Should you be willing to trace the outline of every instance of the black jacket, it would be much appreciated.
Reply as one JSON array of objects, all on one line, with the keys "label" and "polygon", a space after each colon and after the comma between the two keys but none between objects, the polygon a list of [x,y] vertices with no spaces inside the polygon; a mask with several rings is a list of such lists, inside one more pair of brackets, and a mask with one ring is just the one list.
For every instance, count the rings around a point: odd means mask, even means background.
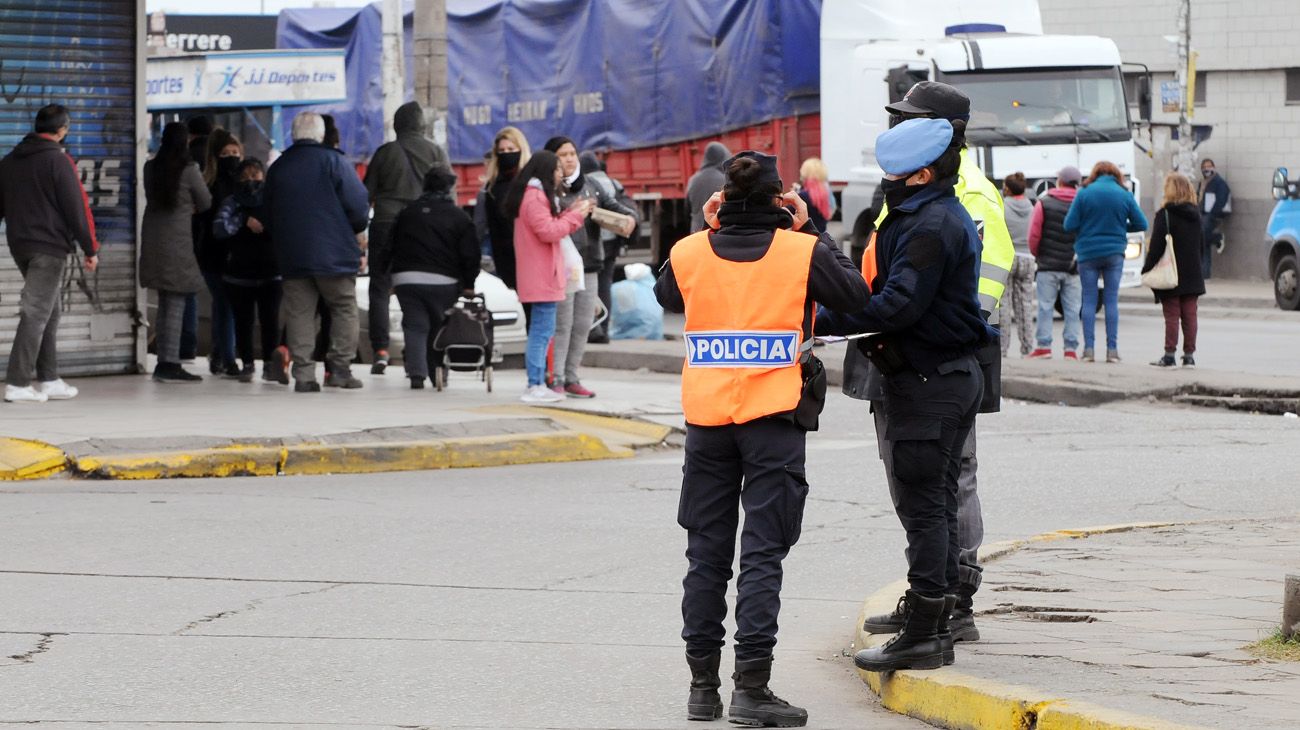
[{"label": "black jacket", "polygon": [[229,196],[223,201],[214,217],[211,233],[212,238],[219,243],[225,256],[221,269],[224,278],[235,283],[268,281],[278,278],[278,267],[271,239],[267,232],[255,233],[247,226],[250,217],[264,223],[266,216],[261,188],[254,192],[240,190]]},{"label": "black jacket", "polygon": [[268,170],[264,187],[264,200],[267,212],[263,223],[272,237],[281,275],[288,278],[356,276],[362,254],[354,234],[365,230],[368,223],[367,193],[353,168],[338,151],[315,142],[300,140],[284,152]]},{"label": "black jacket", "polygon": [[1038,204],[1042,206],[1042,227],[1036,257],[1038,271],[1053,272],[1078,273],[1074,249],[1075,233],[1064,229],[1064,221],[1070,207],[1070,203],[1054,197],[1050,193],[1040,197]]},{"label": "black jacket", "polygon": [[462,289],[472,290],[480,270],[481,255],[474,224],[470,216],[457,206],[449,193],[430,193],[418,199],[402,210],[395,221],[392,233],[392,273],[415,271],[439,274],[457,279]]},{"label": "black jacket", "polygon": [[[446,153],[424,135],[424,122],[419,103],[409,102],[399,108],[394,118],[395,140],[378,147],[367,168],[364,183],[374,207],[374,222],[387,223],[393,221],[407,205],[422,195],[424,175],[436,164],[445,164],[448,160]],[[385,242],[372,242],[378,246]]]},{"label": "black jacket", "polygon": [[80,245],[86,256],[95,255],[98,245],[94,235],[93,221],[75,165],[58,143],[36,134],[28,134],[9,155],[0,160],[0,220],[6,221],[8,246],[16,254],[41,253],[56,256],[65,256],[73,251],[73,241]]},{"label": "black jacket", "polygon": [[[582,175],[574,182],[574,187],[560,196],[560,209],[565,209],[581,198],[589,198],[595,201],[597,207],[626,215],[636,216],[636,212],[619,202],[612,191],[596,183],[588,183]],[[586,224],[569,235],[582,256],[584,264],[584,271],[588,273],[600,271],[604,260],[604,247],[599,235],[590,236]]]},{"label": "black jacket", "polygon": [[1201,217],[1195,205],[1188,203],[1167,206],[1156,213],[1153,223],[1152,236],[1142,271],[1146,273],[1160,260],[1166,249],[1165,232],[1172,232],[1179,284],[1176,288],[1168,290],[1154,290],[1156,301],[1178,296],[1199,296],[1205,294],[1206,290],[1201,265],[1202,261],[1203,231]]},{"label": "black jacket", "polygon": [[979,306],[978,290],[981,244],[972,220],[953,193],[952,180],[921,191],[891,210],[878,231],[876,249],[878,272],[867,307],[851,315],[820,311],[815,328],[819,334],[846,334],[872,332],[891,334],[910,366],[923,375],[934,373],[940,364],[975,352],[998,335],[985,321]]},{"label": "black jacket", "polygon": [[[805,225],[801,232],[819,236],[819,240],[813,251],[808,279],[809,324],[811,324],[811,304],[815,302],[835,311],[857,311],[866,304],[869,290],[863,277],[828,234],[821,233],[810,223]],[[715,254],[729,262],[750,262],[760,260],[768,252],[776,228],[789,226],[789,216],[773,208],[745,211],[725,203],[719,215],[722,228],[710,235],[710,243]],[[669,259],[662,268],[655,289],[657,299],[668,312],[684,313],[685,304]],[[812,333],[805,327],[805,336]],[[783,226],[780,216],[785,216]]]}]

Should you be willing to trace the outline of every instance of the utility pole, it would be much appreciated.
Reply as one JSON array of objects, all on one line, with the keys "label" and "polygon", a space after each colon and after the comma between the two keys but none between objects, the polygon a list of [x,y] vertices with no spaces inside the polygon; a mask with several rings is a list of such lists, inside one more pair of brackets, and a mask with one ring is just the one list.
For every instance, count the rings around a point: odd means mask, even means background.
[{"label": "utility pole", "polygon": [[415,98],[425,110],[434,142],[446,148],[447,144],[448,82],[448,57],[446,0],[415,0],[414,30],[413,34],[414,48]]},{"label": "utility pole", "polygon": [[401,0],[384,0],[382,8],[382,42],[381,73],[383,96],[384,141],[393,141],[396,137],[393,125],[393,117],[404,100],[403,4]]},{"label": "utility pole", "polygon": [[1178,19],[1178,60],[1177,77],[1182,99],[1179,116],[1179,141],[1177,161],[1177,170],[1193,180],[1195,170],[1194,141],[1191,120],[1192,108],[1195,101],[1189,91],[1193,82],[1189,80],[1191,57],[1191,0],[1180,0]]}]

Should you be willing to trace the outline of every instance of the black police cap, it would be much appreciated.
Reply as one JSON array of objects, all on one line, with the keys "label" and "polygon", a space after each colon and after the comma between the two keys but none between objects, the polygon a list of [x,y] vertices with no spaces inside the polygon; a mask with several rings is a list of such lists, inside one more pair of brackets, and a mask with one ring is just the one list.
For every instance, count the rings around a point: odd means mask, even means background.
[{"label": "black police cap", "polygon": [[923,81],[914,85],[902,101],[884,107],[888,113],[899,115],[932,115],[938,118],[968,120],[970,113],[970,100],[966,94],[952,86],[939,82]]}]

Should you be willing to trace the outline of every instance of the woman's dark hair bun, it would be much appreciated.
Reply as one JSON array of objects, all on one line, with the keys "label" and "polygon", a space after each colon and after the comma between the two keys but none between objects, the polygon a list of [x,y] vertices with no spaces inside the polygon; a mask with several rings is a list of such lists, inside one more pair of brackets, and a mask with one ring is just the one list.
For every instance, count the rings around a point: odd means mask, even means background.
[{"label": "woman's dark hair bun", "polygon": [[726,183],[723,189],[724,196],[730,200],[739,200],[746,199],[751,196],[760,197],[769,197],[781,194],[779,187],[760,183],[763,172],[762,165],[755,159],[748,157],[739,157],[730,162],[726,168]]}]

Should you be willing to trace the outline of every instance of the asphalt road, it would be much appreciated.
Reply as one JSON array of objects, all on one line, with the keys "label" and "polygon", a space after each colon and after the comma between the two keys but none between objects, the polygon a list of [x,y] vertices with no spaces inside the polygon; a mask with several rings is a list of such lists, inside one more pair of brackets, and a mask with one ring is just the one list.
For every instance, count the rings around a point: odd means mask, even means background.
[{"label": "asphalt road", "polygon": [[[684,537],[675,520],[682,454],[665,449],[628,461],[348,477],[198,480],[125,483],[62,481],[9,484],[0,495],[0,724],[55,721],[65,727],[159,727],[202,722],[226,727],[681,728],[686,687],[678,607]],[[1003,414],[983,418],[979,449],[989,541],[1069,527],[1136,521],[1259,516],[1300,511],[1299,420],[1138,404],[1089,409],[1009,403]],[[862,597],[903,574],[902,534],[887,497],[864,406],[837,396],[809,447],[811,492],[801,541],[788,560],[774,689],[810,709],[812,728],[921,728],[921,724],[880,710],[843,657]]]}]

